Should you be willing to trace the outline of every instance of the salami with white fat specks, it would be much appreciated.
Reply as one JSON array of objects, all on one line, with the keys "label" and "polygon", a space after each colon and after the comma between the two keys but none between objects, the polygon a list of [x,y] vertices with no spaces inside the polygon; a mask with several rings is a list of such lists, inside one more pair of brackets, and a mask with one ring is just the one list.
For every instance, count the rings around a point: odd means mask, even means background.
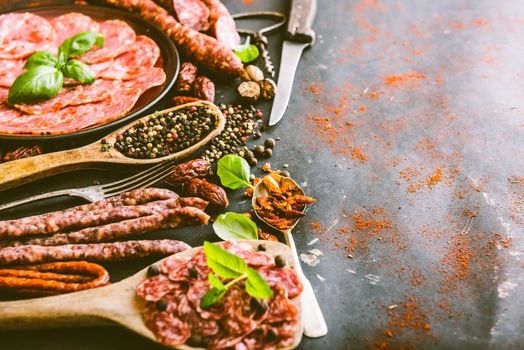
[{"label": "salami with white fat specks", "polygon": [[237,31],[235,22],[230,13],[223,3],[219,0],[202,0],[208,7],[210,11],[210,20],[211,30],[216,39],[221,43],[232,49],[234,49],[240,42],[240,37]]},{"label": "salami with white fat specks", "polygon": [[92,31],[93,32],[98,32],[100,29],[100,25],[88,16],[82,14],[80,13],[72,12],[54,18],[49,21],[55,30],[56,34],[56,45],[57,47],[61,44],[67,39],[79,33]]},{"label": "salami with white fat specks", "polygon": [[26,57],[37,51],[49,49],[54,46],[56,35],[55,31],[51,24],[44,18],[30,13],[11,13],[0,16],[0,59],[18,59]]},{"label": "salami with white fat specks", "polygon": [[154,67],[160,55],[160,50],[157,44],[149,38],[145,36],[137,36],[135,42],[122,54],[115,58],[113,64],[100,74],[102,78],[109,79],[131,80],[141,75],[148,74],[150,70]]},{"label": "salami with white fat specks", "polygon": [[22,59],[9,60],[7,59],[0,59],[0,86],[9,88],[13,83],[18,76],[23,73],[26,60]]},{"label": "salami with white fat specks", "polygon": [[83,89],[84,88],[80,85],[72,87],[67,87],[63,88],[57,96],[51,99],[41,102],[33,104],[18,104],[14,106],[24,112],[28,114],[43,114],[48,113],[55,112],[67,106],[80,95]]},{"label": "salami with white fat specks", "polygon": [[266,265],[270,265],[273,263],[274,259],[270,256],[262,252],[258,252],[253,250],[249,244],[243,242],[234,244],[231,242],[226,242],[223,247],[230,252],[240,257],[245,260],[247,264],[253,267]]},{"label": "salami with white fat specks", "polygon": [[273,288],[280,284],[286,287],[289,297],[293,298],[297,296],[302,292],[303,288],[302,284],[296,273],[288,267],[276,268],[273,266],[263,266],[256,269],[267,282]]},{"label": "salami with white fat specks", "polygon": [[101,23],[99,31],[104,37],[104,46],[100,48],[96,48],[79,57],[80,60],[86,63],[92,64],[111,59],[123,53],[127,50],[128,46],[134,43],[136,35],[133,29],[126,23],[120,20],[109,20]]},{"label": "salami with white fat specks", "polygon": [[[210,290],[211,286],[206,276],[211,272],[207,266],[207,261],[202,249],[191,257],[169,257],[160,263],[160,275],[148,278],[137,288],[137,295],[147,301],[143,315],[145,323],[155,334],[160,342],[170,345],[181,345],[189,339],[201,339],[208,349],[275,349],[293,345],[300,326],[299,311],[294,302],[289,299],[288,285],[298,297],[297,291],[303,289],[294,270],[286,268],[278,268],[273,263],[273,257],[264,252],[257,252],[247,243],[225,242],[222,246],[232,252],[243,254],[249,259],[255,257],[254,261],[259,264],[256,268],[272,278],[270,282],[274,295],[267,300],[259,300],[252,297],[246,292],[244,282],[240,281],[228,289],[222,299],[206,309],[199,307],[203,296]],[[154,302],[160,298],[164,301],[163,305],[159,310]],[[266,255],[269,259],[260,259],[259,254]],[[159,291],[151,290],[157,284]],[[281,280],[288,283],[275,283]],[[158,316],[163,313],[169,316]],[[289,282],[296,281],[298,285]]]},{"label": "salami with white fat specks", "polygon": [[162,275],[158,275],[145,280],[136,287],[136,291],[137,295],[147,301],[155,302],[161,299],[174,287],[168,278]]},{"label": "salami with white fat specks", "polygon": [[207,31],[209,28],[209,17],[210,13],[208,8],[203,4],[201,0],[158,0],[157,2],[175,14],[178,21],[186,27],[196,31]]}]

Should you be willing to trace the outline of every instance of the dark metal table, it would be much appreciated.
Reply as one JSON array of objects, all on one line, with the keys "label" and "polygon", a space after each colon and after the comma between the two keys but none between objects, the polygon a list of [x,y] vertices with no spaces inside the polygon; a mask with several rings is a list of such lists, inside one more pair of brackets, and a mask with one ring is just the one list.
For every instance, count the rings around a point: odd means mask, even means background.
[{"label": "dark metal table", "polygon": [[[295,230],[300,254],[317,247],[324,253],[317,267],[304,266],[323,308],[330,334],[319,340],[303,339],[300,349],[393,348],[524,349],[524,239],[524,64],[522,59],[524,30],[524,1],[320,0],[316,26],[318,39],[315,47],[304,54],[286,118],[265,134],[281,138],[271,161],[275,169],[288,164],[290,173],[318,200]],[[68,329],[0,333],[1,349],[152,349],[161,348],[120,328],[104,329]],[[2,194],[2,201],[49,189],[109,180],[123,175],[116,172],[91,171],[67,175]],[[233,12],[260,9],[284,9],[283,1],[227,1]],[[213,239],[211,226],[161,234],[188,240],[190,244],[199,244],[205,239]],[[148,263],[120,264],[110,267],[118,280]],[[238,193],[230,194],[237,199],[231,210],[247,210]],[[46,210],[50,203],[32,205],[24,214]],[[273,37],[272,55],[278,63],[278,37]],[[52,203],[56,208],[77,204],[72,199]],[[23,215],[20,211],[3,214],[10,217]]]}]

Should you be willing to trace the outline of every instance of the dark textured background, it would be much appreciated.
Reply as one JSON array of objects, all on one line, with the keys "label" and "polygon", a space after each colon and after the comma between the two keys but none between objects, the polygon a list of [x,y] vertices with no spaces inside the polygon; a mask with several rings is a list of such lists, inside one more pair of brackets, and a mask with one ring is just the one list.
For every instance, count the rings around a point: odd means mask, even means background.
[{"label": "dark textured background", "polygon": [[[318,201],[294,230],[299,252],[318,247],[325,253],[317,267],[304,266],[324,311],[330,334],[318,340],[303,339],[300,349],[401,348],[524,349],[524,294],[521,287],[524,279],[524,159],[523,74],[524,2],[520,1],[320,0],[315,28],[319,37],[313,49],[305,52],[299,68],[292,98],[285,119],[265,134],[281,138],[271,161],[275,169],[287,163],[294,178]],[[161,348],[120,328],[100,329],[67,329],[0,333],[1,349],[154,349]],[[123,176],[121,172],[85,171],[58,177],[0,195],[2,201],[73,185],[86,185]],[[231,1],[226,2],[233,12],[260,9],[284,9],[286,2],[275,0]],[[195,245],[213,237],[211,226],[158,234],[183,239]],[[36,204],[23,210],[7,212],[2,217],[15,217],[80,203],[66,199]],[[146,261],[109,266],[115,280],[146,266]],[[246,210],[249,204],[234,193],[233,210]],[[279,35],[271,37],[273,58],[278,62]],[[358,225],[360,216],[376,222],[372,228]],[[224,100],[232,100],[231,87],[223,86]],[[3,6],[15,7],[27,1],[8,1]],[[49,148],[64,148],[70,145],[52,143]],[[316,236],[320,242],[306,246]],[[366,156],[358,159],[357,148]]]}]

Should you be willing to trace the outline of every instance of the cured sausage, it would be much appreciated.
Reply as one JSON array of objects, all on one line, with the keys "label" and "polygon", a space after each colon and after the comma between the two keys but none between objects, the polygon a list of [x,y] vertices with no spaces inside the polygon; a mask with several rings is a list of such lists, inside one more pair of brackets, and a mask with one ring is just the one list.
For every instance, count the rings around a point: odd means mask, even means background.
[{"label": "cured sausage", "polygon": [[34,238],[22,241],[8,241],[3,244],[10,247],[28,245],[54,246],[67,244],[109,242],[123,239],[132,236],[142,235],[162,229],[175,228],[197,224],[208,224],[209,216],[199,209],[191,207],[183,207],[171,209],[167,208],[159,212],[153,212],[152,215],[144,216],[112,223],[106,225],[86,228],[78,231],[63,233],[57,233],[49,237],[38,238]]},{"label": "cured sausage", "polygon": [[199,65],[214,73],[234,78],[242,75],[243,70],[243,64],[230,48],[217,41],[216,39],[188,28],[179,23],[162,8],[153,2],[153,0],[105,0],[107,3],[136,12],[146,19],[158,25],[164,32],[168,34],[175,43],[185,54]]},{"label": "cured sausage", "polygon": [[181,66],[175,85],[175,91],[182,93],[190,93],[193,89],[193,85],[197,76],[198,69],[195,65],[190,62],[184,62]]},{"label": "cured sausage", "polygon": [[175,14],[178,21],[184,26],[197,31],[206,31],[209,27],[209,10],[201,0],[156,0],[159,4],[168,9],[171,13]]},{"label": "cured sausage", "polygon": [[57,47],[63,43],[67,39],[81,32],[85,32],[89,31],[98,32],[100,29],[100,25],[91,18],[85,15],[76,12],[72,12],[54,18],[50,20],[51,25],[52,25],[56,32],[56,45]]},{"label": "cured sausage", "polygon": [[160,56],[160,50],[157,44],[151,39],[142,35],[141,36],[137,36],[135,42],[129,47],[127,51],[115,58],[113,64],[103,72],[101,73],[101,77],[107,79],[112,79],[129,80],[148,73],[154,66]]},{"label": "cured sausage", "polygon": [[84,261],[77,262],[64,262],[41,264],[24,268],[8,269],[0,269],[0,289],[22,294],[30,294],[34,296],[45,295],[54,295],[99,287],[109,284],[109,274],[102,266]]},{"label": "cured sausage", "polygon": [[204,76],[200,76],[195,79],[193,90],[194,97],[213,102],[215,101],[215,86],[213,82],[208,78]]},{"label": "cured sausage", "polygon": [[0,59],[18,59],[26,57],[30,55],[35,51],[46,50],[50,48],[54,45],[56,34],[54,29],[48,21],[42,17],[29,13],[11,13],[0,16]]},{"label": "cured sausage", "polygon": [[184,183],[182,187],[184,194],[191,196],[196,196],[201,198],[209,202],[213,206],[221,208],[226,208],[229,204],[228,198],[226,193],[223,188],[215,184],[211,183],[204,179],[194,178]]},{"label": "cured sausage", "polygon": [[180,241],[179,240],[140,240],[109,243],[87,244],[77,244],[47,247],[45,246],[32,245],[16,247],[0,248],[0,265],[30,264],[60,261],[83,260],[96,262],[113,261],[174,254],[190,248],[188,244]]},{"label": "cured sausage", "polygon": [[228,10],[222,3],[220,0],[201,0],[207,5],[210,10],[210,25],[213,34],[218,41],[233,50],[240,42],[240,37],[237,31],[235,22]]},{"label": "cured sausage", "polygon": [[83,87],[80,85],[73,87],[66,87],[55,97],[51,99],[41,102],[34,104],[19,104],[15,105],[16,108],[26,113],[31,114],[44,114],[57,111],[69,105],[73,101],[82,93]]},{"label": "cured sausage", "polygon": [[176,165],[173,169],[170,175],[166,178],[166,182],[172,185],[178,185],[183,183],[191,179],[200,177],[204,177],[208,175],[211,169],[211,163],[207,160],[198,158],[187,162]]},{"label": "cured sausage", "polygon": [[99,48],[92,49],[83,55],[79,57],[79,60],[91,64],[107,60],[115,57],[121,54],[127,50],[128,46],[134,43],[136,38],[136,35],[133,29],[126,23],[120,20],[110,20],[103,22],[100,26],[100,32],[104,37],[104,46]]}]

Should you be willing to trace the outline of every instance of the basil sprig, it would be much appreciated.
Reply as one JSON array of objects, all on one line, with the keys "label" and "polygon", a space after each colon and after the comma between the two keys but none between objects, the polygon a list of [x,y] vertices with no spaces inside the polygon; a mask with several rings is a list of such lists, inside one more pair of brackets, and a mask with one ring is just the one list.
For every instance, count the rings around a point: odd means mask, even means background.
[{"label": "basil sprig", "polygon": [[[245,284],[246,292],[253,297],[261,299],[267,299],[271,297],[273,293],[270,287],[260,274],[255,270],[249,267],[243,259],[212,243],[205,241],[203,247],[207,260],[208,265],[214,273],[208,274],[208,280],[212,287],[202,298],[200,303],[200,307],[207,308],[219,301],[230,287],[241,281],[246,280]],[[224,284],[220,278],[231,281]]]},{"label": "basil sprig", "polygon": [[239,156],[234,154],[229,154],[224,156],[218,161],[217,174],[219,177],[223,186],[233,189],[244,188],[249,187],[253,188],[252,184],[251,184],[249,179],[250,175],[250,169],[249,165],[246,160]]},{"label": "basil sprig", "polygon": [[249,63],[253,61],[258,58],[259,54],[259,50],[258,50],[257,46],[250,44],[250,37],[248,36],[245,43],[236,47],[234,50],[234,52],[240,59],[243,63]]},{"label": "basil sprig", "polygon": [[8,95],[8,103],[13,105],[23,103],[32,103],[53,98],[58,95],[63,86],[64,76],[77,81],[90,84],[95,81],[95,75],[87,65],[71,58],[78,56],[88,51],[95,45],[101,47],[104,45],[104,38],[101,34],[94,32],[82,32],[64,41],[59,47],[57,56],[45,51],[39,51],[32,54],[24,66],[26,71],[17,77],[10,89]]},{"label": "basil sprig", "polygon": [[219,237],[223,240],[258,240],[258,229],[256,223],[254,222],[245,215],[232,212],[228,212],[218,216],[216,220],[213,224],[213,228],[218,237]]}]

